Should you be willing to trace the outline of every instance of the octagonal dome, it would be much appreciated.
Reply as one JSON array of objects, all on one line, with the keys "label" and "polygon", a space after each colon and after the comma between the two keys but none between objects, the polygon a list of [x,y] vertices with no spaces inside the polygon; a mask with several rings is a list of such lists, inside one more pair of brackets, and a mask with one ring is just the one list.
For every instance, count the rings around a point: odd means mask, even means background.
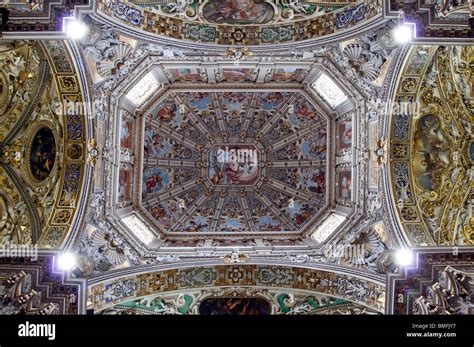
[{"label": "octagonal dome", "polygon": [[[165,244],[171,247],[194,247],[218,243],[234,247],[245,243],[294,247],[309,242],[321,244],[351,223],[362,202],[358,184],[359,170],[353,148],[353,139],[357,139],[360,120],[359,92],[328,56],[312,57],[316,62],[300,61],[289,53],[280,61],[268,63],[265,53],[243,49],[231,49],[212,52],[203,60],[195,58],[197,52],[144,44],[125,36],[118,35],[123,45],[128,47],[130,63],[116,72],[116,77],[105,83],[100,68],[94,76],[96,83],[101,86],[100,93],[111,93],[106,105],[113,117],[99,122],[107,135],[104,168],[106,210],[110,223],[131,239],[146,255]],[[99,53],[87,45],[86,56],[90,58]]]},{"label": "octagonal dome", "polygon": [[252,91],[235,89],[230,91],[186,92],[171,91],[146,113],[143,140],[143,165],[138,171],[141,185],[140,209],[163,233],[256,233],[301,232],[313,225],[327,200],[326,177],[327,166],[328,128],[327,117],[303,91]]}]

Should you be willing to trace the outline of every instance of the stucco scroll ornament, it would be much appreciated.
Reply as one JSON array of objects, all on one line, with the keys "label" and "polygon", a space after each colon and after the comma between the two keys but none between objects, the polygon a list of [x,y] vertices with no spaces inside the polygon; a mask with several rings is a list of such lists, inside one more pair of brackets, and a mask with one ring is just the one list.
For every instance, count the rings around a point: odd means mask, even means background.
[{"label": "stucco scroll ornament", "polygon": [[114,48],[122,43],[117,37],[116,31],[112,30],[106,26],[101,26],[101,36],[98,42],[97,41],[94,45],[85,47],[85,52],[90,54],[94,57],[95,61],[99,62],[108,58],[109,53]]},{"label": "stucco scroll ornament", "polygon": [[308,301],[301,300],[297,300],[293,294],[281,294],[277,296],[277,301],[280,301],[280,306],[284,306],[289,310],[285,313],[288,315],[308,314],[314,310],[314,306],[313,308]]},{"label": "stucco scroll ornament", "polygon": [[[153,307],[155,313],[166,315],[168,314],[171,315],[177,315],[181,314],[177,308],[178,307],[176,307],[169,303],[165,302],[165,300],[161,298],[145,298],[140,301],[140,304],[145,306],[148,307]],[[177,298],[176,301],[180,301],[180,298]]]},{"label": "stucco scroll ornament", "polygon": [[222,258],[225,263],[242,263],[247,261],[249,257],[242,253],[240,253],[238,249],[234,249],[231,254],[227,255],[226,255],[223,257]]},{"label": "stucco scroll ornament", "polygon": [[11,50],[6,53],[0,53],[0,67],[3,72],[8,76],[11,81],[14,81],[20,77],[20,73],[24,70],[25,62],[24,58],[16,52]]},{"label": "stucco scroll ornament", "polygon": [[375,221],[379,219],[381,219],[383,211],[382,210],[383,206],[382,199],[381,195],[377,193],[369,193],[368,197],[367,218],[368,221]]},{"label": "stucco scroll ornament", "polygon": [[12,206],[5,197],[0,196],[0,244],[12,243],[21,244],[27,244],[31,243],[31,236],[26,225],[28,225],[28,215],[25,204],[22,202],[17,203],[16,206]]},{"label": "stucco scroll ornament", "polygon": [[306,14],[309,8],[310,8],[310,4],[306,3],[303,3],[299,0],[281,0],[282,4],[287,6],[292,9],[294,13],[302,13]]},{"label": "stucco scroll ornament", "polygon": [[326,260],[324,254],[308,255],[310,254],[292,254],[288,253],[285,257],[285,259],[291,262],[296,263],[317,262],[321,262]]},{"label": "stucco scroll ornament", "polygon": [[194,2],[194,0],[177,0],[176,2],[172,2],[167,4],[167,12],[175,14],[180,14],[186,11],[186,10],[188,6],[193,4]]},{"label": "stucco scroll ornament", "polygon": [[90,207],[89,211],[90,215],[90,219],[95,225],[99,225],[101,222],[103,218],[104,214],[104,207],[105,203],[104,192],[100,192],[98,193],[94,193]]},{"label": "stucco scroll ornament", "polygon": [[95,166],[100,154],[100,151],[97,143],[95,138],[93,138],[88,144],[88,160],[91,165],[91,166]]},{"label": "stucco scroll ornament", "polygon": [[253,54],[249,49],[248,47],[238,48],[231,47],[223,54],[227,57],[235,61],[237,65],[240,60],[244,60],[252,56],[253,56]]},{"label": "stucco scroll ornament", "polygon": [[15,227],[13,220],[6,201],[3,197],[0,196],[0,228],[1,232],[0,234],[1,238],[0,240],[0,244],[4,244],[12,241],[13,236]]},{"label": "stucco scroll ornament", "polygon": [[387,160],[388,145],[385,138],[380,138],[377,142],[377,148],[375,152],[375,153],[377,156],[377,163],[382,166],[386,164]]},{"label": "stucco scroll ornament", "polygon": [[165,255],[161,255],[157,256],[155,260],[156,260],[157,263],[174,263],[179,261],[180,259],[180,257],[178,255],[174,254],[169,254]]}]

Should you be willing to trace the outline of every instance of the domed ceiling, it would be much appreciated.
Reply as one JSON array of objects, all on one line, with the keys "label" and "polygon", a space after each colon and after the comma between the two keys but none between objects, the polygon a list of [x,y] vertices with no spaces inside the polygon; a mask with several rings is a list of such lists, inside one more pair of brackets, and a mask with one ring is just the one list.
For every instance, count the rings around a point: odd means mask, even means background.
[{"label": "domed ceiling", "polygon": [[[399,53],[389,33],[392,22],[356,37],[328,44],[263,50],[249,47],[189,47],[170,40],[128,31],[126,26],[110,26],[94,15],[84,19],[91,29],[89,35],[80,41],[81,57],[87,66],[93,84],[96,130],[95,134],[94,191],[88,222],[80,242],[80,252],[88,265],[83,268],[87,274],[136,265],[175,261],[198,254],[223,257],[231,262],[244,260],[236,253],[232,259],[227,253],[235,247],[257,255],[259,249],[278,253],[296,261],[314,261],[325,258],[323,245],[340,242],[367,246],[367,266],[374,268],[376,259],[390,242],[383,223],[375,223],[380,215],[381,198],[378,194],[380,160],[376,155],[381,98],[386,97],[388,89],[384,82],[394,73],[393,64]],[[334,257],[329,260],[349,266],[357,266],[358,260],[349,256],[342,259]],[[307,252],[293,258],[290,252]]]},{"label": "domed ceiling", "polygon": [[[54,1],[10,1],[2,14],[0,56],[0,245],[17,244],[40,248],[38,260],[0,260],[0,297],[6,299],[3,312],[16,312],[20,297],[30,298],[20,306],[26,313],[83,313],[87,308],[98,313],[123,314],[308,314],[406,312],[465,312],[473,307],[463,295],[447,298],[445,287],[464,293],[472,268],[473,225],[473,47],[451,45],[456,41],[467,43],[473,29],[468,3],[384,0],[323,1],[283,0],[142,0]],[[412,246],[430,246],[416,251],[417,270],[395,258]],[[66,37],[70,23],[88,29],[83,39],[53,40],[49,37]],[[417,45],[401,44],[395,39],[399,28],[412,28]],[[56,272],[60,252],[78,261],[70,271]],[[424,45],[449,36],[449,45]],[[13,40],[22,37],[42,35],[39,41]]]},{"label": "domed ceiling", "polygon": [[[313,225],[328,197],[326,186],[328,118],[313,105],[313,101],[300,92],[240,92],[235,90],[226,92],[173,92],[164,97],[146,116],[145,123],[143,155],[144,159],[140,177],[142,187],[141,204],[164,232],[214,232],[225,233],[284,232],[301,232]],[[126,136],[121,141],[129,141]]]}]

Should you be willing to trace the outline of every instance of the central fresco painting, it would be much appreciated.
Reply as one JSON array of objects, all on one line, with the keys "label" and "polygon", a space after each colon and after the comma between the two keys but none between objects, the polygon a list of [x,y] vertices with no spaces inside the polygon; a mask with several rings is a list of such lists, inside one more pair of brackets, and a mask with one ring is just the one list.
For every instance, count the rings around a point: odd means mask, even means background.
[{"label": "central fresco painting", "polygon": [[210,151],[209,164],[209,178],[213,184],[229,184],[233,185],[238,184],[247,185],[255,183],[258,177],[259,170],[258,165],[258,151],[252,146],[236,144],[227,145],[221,144]]},{"label": "central fresco painting", "polygon": [[265,24],[272,20],[274,15],[274,11],[271,5],[263,1],[253,0],[217,0],[208,2],[204,7],[203,11],[204,17],[207,20],[214,23],[239,24]]},{"label": "central fresco painting", "polygon": [[301,232],[315,223],[321,210],[327,203],[326,183],[327,161],[327,120],[306,96],[297,91],[289,92],[260,91],[256,92],[241,91],[227,92],[171,92],[146,114],[143,150],[144,166],[136,172],[141,178],[142,186],[140,199],[143,212],[165,233],[201,232],[220,233],[253,232]]}]

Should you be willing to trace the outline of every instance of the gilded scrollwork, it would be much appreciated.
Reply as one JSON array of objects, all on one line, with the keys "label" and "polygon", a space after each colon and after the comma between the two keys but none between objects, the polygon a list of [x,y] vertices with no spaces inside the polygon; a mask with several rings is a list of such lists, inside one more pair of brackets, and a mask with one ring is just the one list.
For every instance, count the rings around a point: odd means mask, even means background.
[{"label": "gilded scrollwork", "polygon": [[[421,46],[413,49],[407,61],[407,66],[401,77],[392,113],[391,166],[393,190],[401,221],[412,243],[422,245],[428,244],[447,245],[471,245],[474,241],[469,227],[473,212],[466,209],[472,196],[472,166],[466,153],[472,136],[471,125],[473,121],[472,96],[466,92],[466,83],[472,80],[471,74],[472,56],[470,48],[450,47],[442,46],[431,48]],[[415,230],[426,232],[426,237],[421,238],[410,233]],[[408,107],[399,101],[411,98]],[[409,88],[404,84],[408,80],[413,81]],[[402,193],[409,190],[412,198],[406,199],[409,195]],[[420,64],[424,65],[414,70],[413,65]],[[421,54],[429,58],[415,59]],[[400,151],[408,145],[410,150]],[[404,167],[403,174],[398,168]],[[400,128],[405,135],[400,136]]]},{"label": "gilded scrollwork", "polygon": [[[41,248],[52,248],[59,247],[71,226],[74,209],[77,205],[80,191],[83,162],[81,158],[85,143],[83,105],[80,84],[76,75],[64,43],[57,41],[47,41],[37,42],[4,40],[0,45],[0,99],[2,99],[0,117],[0,159],[2,184],[0,190],[2,216],[0,225],[1,243],[9,242],[19,244],[38,243]],[[64,209],[58,209],[58,201],[61,197]],[[77,110],[71,106],[82,105]]]},{"label": "gilded scrollwork", "polygon": [[311,3],[295,0],[271,0],[257,1],[253,0],[231,1],[202,1],[180,0],[159,4],[144,3],[140,1],[130,0],[102,0],[97,2],[98,11],[119,21],[123,24],[134,28],[172,38],[188,41],[229,45],[264,45],[294,42],[319,37],[338,32],[364,22],[375,20],[382,11],[382,5],[380,1],[374,0],[345,2],[340,1]]},{"label": "gilded scrollwork", "polygon": [[3,41],[0,45],[0,99],[2,102],[0,104],[0,141],[5,141],[8,134],[13,131],[15,126],[32,101],[35,95],[40,71],[40,55],[38,45],[27,41]]},{"label": "gilded scrollwork", "polygon": [[0,167],[0,245],[17,244],[32,244],[31,233],[29,226],[30,222],[26,210],[26,205],[7,176]]}]

